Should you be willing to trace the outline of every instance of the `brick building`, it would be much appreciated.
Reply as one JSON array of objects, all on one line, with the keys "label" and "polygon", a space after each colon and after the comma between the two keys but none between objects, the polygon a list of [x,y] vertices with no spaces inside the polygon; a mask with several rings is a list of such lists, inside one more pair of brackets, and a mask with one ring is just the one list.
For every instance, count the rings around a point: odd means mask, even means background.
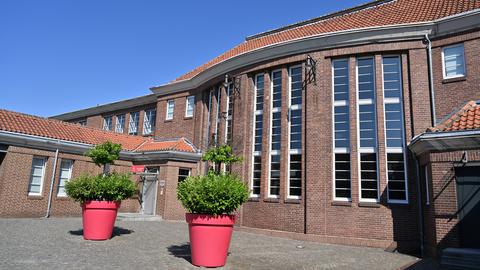
[{"label": "brick building", "polygon": [[[105,134],[114,134],[151,141],[183,139],[201,152],[214,144],[230,144],[236,153],[244,157],[244,163],[227,168],[242,177],[251,187],[251,198],[240,210],[238,224],[246,229],[334,243],[395,248],[401,251],[424,249],[434,255],[439,247],[480,247],[480,242],[466,241],[470,229],[480,224],[478,219],[466,217],[465,208],[477,212],[479,207],[462,207],[470,201],[459,195],[460,185],[451,179],[470,179],[478,189],[480,175],[475,164],[479,157],[479,115],[470,115],[477,105],[469,101],[480,99],[480,1],[466,0],[381,0],[249,37],[243,43],[169,83],[151,88],[153,94],[54,116],[53,118],[97,129],[103,129]],[[164,212],[156,212],[168,219],[182,219],[183,211],[173,195],[163,197]],[[167,187],[158,193],[175,194],[176,179],[183,165],[168,160],[178,169],[165,172]],[[191,160],[193,173],[205,173],[207,164]],[[474,169],[457,169],[458,162]]]}]

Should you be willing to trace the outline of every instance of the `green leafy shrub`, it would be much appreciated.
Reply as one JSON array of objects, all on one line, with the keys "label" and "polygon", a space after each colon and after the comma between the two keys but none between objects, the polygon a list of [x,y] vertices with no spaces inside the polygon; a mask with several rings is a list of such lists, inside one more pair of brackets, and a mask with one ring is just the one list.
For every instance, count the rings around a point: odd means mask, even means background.
[{"label": "green leafy shrub", "polygon": [[113,142],[107,141],[105,143],[98,145],[91,149],[86,152],[85,155],[91,158],[94,163],[98,166],[103,166],[107,164],[113,164],[115,160],[119,159],[119,154],[121,150],[121,144],[111,143]]},{"label": "green leafy shrub", "polygon": [[105,175],[101,174],[96,176],[86,175],[81,176],[73,180],[66,182],[65,189],[68,196],[79,202],[83,203],[90,200],[105,201],[120,201],[132,197],[136,190],[136,186],[131,180],[129,174],[110,173],[112,174]]},{"label": "green leafy shrub", "polygon": [[219,174],[221,169],[221,164],[225,164],[228,165],[243,161],[242,157],[234,155],[232,149],[230,145],[220,145],[213,147],[209,148],[205,153],[202,158],[203,161],[207,161],[212,163],[213,167],[214,173]]},{"label": "green leafy shrub", "polygon": [[108,141],[104,143],[96,146],[85,153],[86,156],[90,157],[97,166],[103,166],[103,174],[97,175],[83,175],[75,179],[66,182],[65,187],[67,195],[76,201],[83,203],[90,200],[105,201],[120,201],[132,197],[136,191],[136,186],[131,180],[130,174],[110,173],[109,170],[109,165],[114,163],[119,157],[120,152],[122,148],[120,144],[116,144]]},{"label": "green leafy shrub", "polygon": [[184,181],[180,183],[177,189],[177,197],[189,213],[209,214],[211,215],[230,214],[234,212],[240,205],[247,201],[249,194],[249,190],[245,184],[236,176],[228,174],[219,174],[209,173],[207,176],[201,176],[189,177]]}]

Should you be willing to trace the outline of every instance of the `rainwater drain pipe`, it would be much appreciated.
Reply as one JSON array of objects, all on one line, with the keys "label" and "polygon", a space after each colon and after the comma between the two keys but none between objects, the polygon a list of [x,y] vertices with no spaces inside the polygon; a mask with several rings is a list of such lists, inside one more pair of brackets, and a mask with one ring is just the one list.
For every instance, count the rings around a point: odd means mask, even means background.
[{"label": "rainwater drain pipe", "polygon": [[55,154],[55,155],[52,172],[51,182],[50,187],[48,200],[46,216],[45,214],[44,218],[48,218],[50,216],[51,208],[51,204],[52,200],[53,190],[55,179],[56,170],[58,158],[59,150],[57,147]]}]

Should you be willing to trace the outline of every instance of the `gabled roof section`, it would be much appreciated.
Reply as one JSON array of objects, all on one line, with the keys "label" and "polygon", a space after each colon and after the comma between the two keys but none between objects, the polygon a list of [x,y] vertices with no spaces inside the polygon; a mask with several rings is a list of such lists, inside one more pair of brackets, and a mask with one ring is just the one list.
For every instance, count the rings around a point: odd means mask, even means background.
[{"label": "gabled roof section", "polygon": [[169,140],[171,141],[156,141],[151,138],[121,134],[89,127],[82,126],[57,120],[44,118],[0,109],[0,131],[4,131],[9,132],[42,137],[59,140],[73,142],[95,145],[110,141],[121,144],[124,151],[137,152],[170,151],[187,152],[194,153],[198,152],[196,148],[184,138]]},{"label": "gabled roof section", "polygon": [[249,37],[246,41],[206,63],[183,75],[174,80],[172,83],[191,79],[206,70],[218,64],[234,57],[266,47],[308,37],[329,33],[358,29],[415,23],[428,22],[477,9],[480,9],[480,0],[382,0],[371,2],[357,7],[288,26]]},{"label": "gabled roof section", "polygon": [[158,141],[154,141],[141,145],[138,149],[134,150],[137,152],[141,152],[164,151],[171,151],[192,152],[197,152],[196,148],[189,141],[184,138],[180,138],[176,139]]},{"label": "gabled roof section", "polygon": [[476,130],[480,130],[480,101],[469,101],[462,107],[448,116],[437,125],[434,127],[427,130],[429,132],[440,132],[459,131]]}]

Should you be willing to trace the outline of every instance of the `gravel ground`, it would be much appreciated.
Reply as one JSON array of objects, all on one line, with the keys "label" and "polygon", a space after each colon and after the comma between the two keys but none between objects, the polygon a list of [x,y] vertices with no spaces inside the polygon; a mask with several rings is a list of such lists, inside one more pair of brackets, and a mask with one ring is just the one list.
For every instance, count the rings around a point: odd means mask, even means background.
[{"label": "gravel ground", "polygon": [[[51,219],[0,219],[0,269],[197,269],[190,264],[187,224],[183,222],[153,221],[117,221],[113,239],[106,241],[83,241],[81,218],[53,218]],[[367,269],[396,269],[409,263],[415,262],[416,258],[405,255],[385,252],[381,249],[345,246],[305,242],[235,231],[233,237],[226,266],[220,269]]]}]

